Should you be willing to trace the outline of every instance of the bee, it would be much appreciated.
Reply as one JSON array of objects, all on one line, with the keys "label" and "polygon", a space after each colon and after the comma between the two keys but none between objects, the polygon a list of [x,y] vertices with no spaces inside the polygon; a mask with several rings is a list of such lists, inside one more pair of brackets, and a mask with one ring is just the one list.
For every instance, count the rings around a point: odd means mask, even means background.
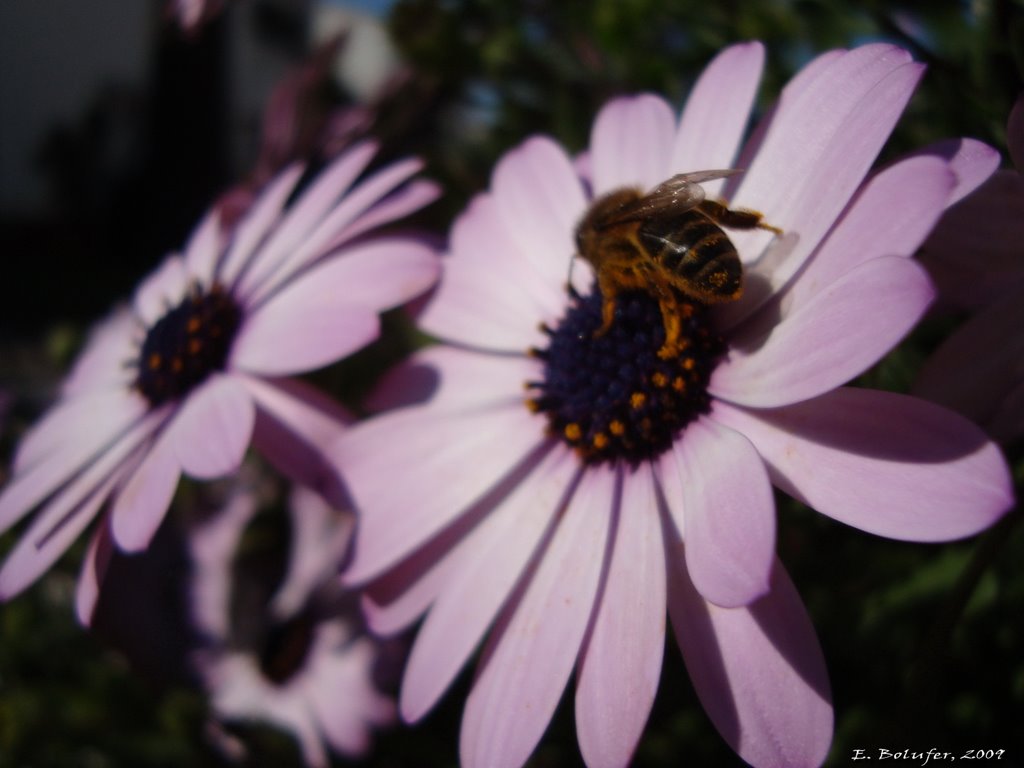
[{"label": "bee", "polygon": [[721,227],[737,229],[765,229],[781,235],[781,229],[765,223],[760,212],[730,208],[723,203],[706,199],[701,183],[739,173],[735,170],[712,170],[675,175],[646,194],[638,188],[624,188],[610,192],[594,201],[579,223],[575,232],[577,254],[592,265],[603,298],[602,323],[594,336],[601,336],[613,325],[616,295],[621,291],[644,290],[658,300],[665,331],[665,343],[658,353],[663,359],[678,355],[682,328],[680,295],[704,304],[722,303],[737,300],[743,292],[742,267],[737,251]]}]

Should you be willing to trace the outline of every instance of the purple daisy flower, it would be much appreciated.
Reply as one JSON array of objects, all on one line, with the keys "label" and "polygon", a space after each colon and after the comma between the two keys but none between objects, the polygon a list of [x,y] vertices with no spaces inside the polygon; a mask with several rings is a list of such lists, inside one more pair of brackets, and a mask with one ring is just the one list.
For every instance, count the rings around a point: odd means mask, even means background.
[{"label": "purple daisy flower", "polygon": [[204,646],[194,655],[201,680],[208,690],[214,714],[223,721],[265,722],[293,733],[308,767],[325,768],[329,763],[325,743],[334,751],[353,757],[369,750],[371,729],[394,722],[395,703],[378,691],[373,675],[380,649],[362,630],[355,602],[341,591],[335,574],[350,544],[353,519],[336,511],[320,495],[299,486],[293,489],[289,506],[292,534],[286,574],[269,602],[257,601],[239,622],[231,610],[245,586],[232,570],[243,534],[258,510],[260,504],[253,489],[239,488],[222,511],[194,528],[188,538],[194,566],[192,610],[196,626],[205,634]]},{"label": "purple daisy flower", "polygon": [[1009,149],[1017,170],[999,170],[980,188],[949,211],[924,246],[921,258],[935,278],[941,295],[951,305],[976,310],[976,314],[958,330],[926,362],[915,385],[916,394],[957,410],[983,426],[996,439],[1007,445],[1024,436],[1024,370],[1019,362],[1024,358],[1024,335],[1018,330],[1024,326],[1024,257],[1020,245],[1024,238],[1024,97],[1014,105],[1007,127]]},{"label": "purple daisy flower", "polygon": [[165,514],[182,473],[199,480],[223,476],[237,469],[250,442],[299,481],[316,484],[326,468],[315,450],[323,430],[336,428],[321,400],[304,385],[286,377],[335,362],[375,339],[379,331],[378,313],[422,293],[435,281],[439,267],[433,250],[408,237],[372,234],[374,229],[420,208],[436,196],[436,185],[426,181],[407,182],[421,166],[414,158],[393,164],[357,182],[375,154],[375,145],[364,141],[337,158],[292,202],[304,168],[295,164],[273,179],[235,229],[222,229],[215,207],[198,227],[181,255],[172,255],[138,287],[130,308],[119,309],[93,331],[54,408],[22,439],[13,463],[13,475],[0,497],[0,532],[37,507],[39,512],[0,570],[0,598],[10,598],[38,578],[106,505],[113,542],[128,552],[144,549]]},{"label": "purple daisy flower", "polygon": [[[764,59],[761,44],[731,46],[699,78],[678,122],[665,101],[649,95],[614,100],[597,116],[587,156],[576,165],[554,141],[535,137],[504,156],[493,173],[490,191],[475,198],[454,225],[440,285],[420,319],[423,328],[448,343],[425,350],[384,383],[378,405],[405,406],[348,430],[332,451],[361,512],[347,583],[371,583],[365,607],[374,630],[393,633],[425,615],[404,676],[399,709],[408,722],[424,717],[487,635],[462,722],[460,752],[464,766],[521,766],[538,743],[574,669],[577,734],[588,766],[625,766],[639,741],[659,683],[667,611],[697,693],[716,728],[744,760],[756,765],[815,765],[823,762],[831,741],[832,713],[825,662],[805,609],[775,555],[773,485],[831,517],[875,534],[915,541],[941,541],[970,535],[993,523],[1012,503],[1008,469],[997,447],[964,417],[908,396],[841,386],[876,362],[916,323],[934,296],[927,274],[910,257],[953,197],[985,176],[993,151],[966,142],[950,157],[919,155],[864,179],[923,72],[905,51],[883,44],[827,53],[811,62],[786,86],[778,103],[740,149]],[[705,193],[760,212],[783,233],[728,230],[745,267],[743,299],[715,309],[680,300],[680,336],[673,354],[659,355],[666,337],[659,302],[642,290],[618,294],[614,322],[601,333],[602,303],[577,259],[574,296],[564,289],[576,230],[592,199],[627,186],[647,191],[677,173],[744,167],[745,174],[704,183]]]}]

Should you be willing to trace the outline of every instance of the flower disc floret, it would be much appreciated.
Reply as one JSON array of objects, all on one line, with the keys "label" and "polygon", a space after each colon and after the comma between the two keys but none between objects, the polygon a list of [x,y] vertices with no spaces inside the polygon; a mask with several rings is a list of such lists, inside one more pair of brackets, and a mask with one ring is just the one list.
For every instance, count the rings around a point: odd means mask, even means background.
[{"label": "flower disc floret", "polygon": [[140,350],[135,386],[154,408],[186,395],[205,380],[213,372],[224,368],[233,341],[242,319],[242,313],[232,296],[219,285],[215,284],[205,292],[196,285],[178,305],[170,309],[149,328]]},{"label": "flower disc floret", "polygon": [[598,333],[602,320],[602,297],[598,290],[585,297],[577,296],[557,328],[546,329],[551,338],[548,348],[530,352],[544,361],[544,379],[527,385],[538,394],[527,402],[530,409],[547,414],[550,432],[567,442],[587,464],[624,461],[633,466],[667,451],[687,424],[709,410],[708,379],[725,346],[720,338],[711,331],[707,306],[679,299],[683,330],[677,354],[666,358],[658,354],[666,337],[658,302],[644,291],[624,292],[617,302],[615,320],[606,333]]}]

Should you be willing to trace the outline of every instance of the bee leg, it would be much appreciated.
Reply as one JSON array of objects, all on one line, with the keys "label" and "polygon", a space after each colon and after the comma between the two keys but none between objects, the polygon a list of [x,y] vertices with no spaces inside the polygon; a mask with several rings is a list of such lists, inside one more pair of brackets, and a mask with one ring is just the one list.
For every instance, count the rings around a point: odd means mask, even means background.
[{"label": "bee leg", "polygon": [[602,322],[599,328],[594,332],[593,337],[598,338],[604,335],[611,327],[614,321],[615,309],[615,297],[617,293],[617,286],[613,280],[600,277],[598,282],[603,297],[602,312]]},{"label": "bee leg", "polygon": [[673,306],[667,306],[662,302],[661,310],[665,334],[665,340],[657,354],[660,359],[670,359],[677,356],[682,349],[679,343],[682,327],[678,308],[673,301]]},{"label": "bee leg", "polygon": [[682,332],[681,309],[679,305],[678,298],[671,286],[654,274],[649,274],[648,285],[658,300],[665,333],[665,339],[657,354],[660,359],[670,359],[677,356],[682,350],[680,339]]},{"label": "bee leg", "polygon": [[703,200],[698,208],[721,226],[728,228],[745,230],[758,228],[770,231],[777,235],[783,234],[783,230],[763,221],[763,214],[754,210],[744,209],[731,209],[726,204],[711,200]]}]

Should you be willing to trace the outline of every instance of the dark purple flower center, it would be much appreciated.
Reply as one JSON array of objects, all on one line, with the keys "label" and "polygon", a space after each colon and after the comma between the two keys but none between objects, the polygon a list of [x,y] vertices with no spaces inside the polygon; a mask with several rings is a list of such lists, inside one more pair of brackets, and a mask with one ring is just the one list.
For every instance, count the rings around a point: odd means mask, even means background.
[{"label": "dark purple flower center", "polygon": [[141,346],[135,385],[154,407],[182,397],[204,381],[214,371],[223,369],[232,343],[242,318],[241,311],[232,296],[219,285],[215,284],[206,292],[194,287],[179,305],[170,309],[149,329]]},{"label": "dark purple flower center", "polygon": [[625,461],[634,466],[666,451],[688,423],[709,410],[710,400],[706,390],[712,370],[726,348],[723,341],[711,329],[706,306],[679,298],[682,331],[678,352],[668,357],[658,356],[666,337],[659,302],[641,290],[617,295],[614,321],[606,333],[595,336],[602,323],[602,296],[596,290],[586,297],[575,297],[567,313],[555,329],[546,329],[550,338],[548,348],[530,352],[544,361],[544,381],[527,383],[537,394],[528,401],[530,408],[548,416],[549,430],[573,447],[586,463]]},{"label": "dark purple flower center", "polygon": [[308,613],[303,612],[287,621],[273,624],[268,629],[260,650],[259,665],[264,676],[275,685],[283,685],[304,667],[313,641],[315,622]]}]

